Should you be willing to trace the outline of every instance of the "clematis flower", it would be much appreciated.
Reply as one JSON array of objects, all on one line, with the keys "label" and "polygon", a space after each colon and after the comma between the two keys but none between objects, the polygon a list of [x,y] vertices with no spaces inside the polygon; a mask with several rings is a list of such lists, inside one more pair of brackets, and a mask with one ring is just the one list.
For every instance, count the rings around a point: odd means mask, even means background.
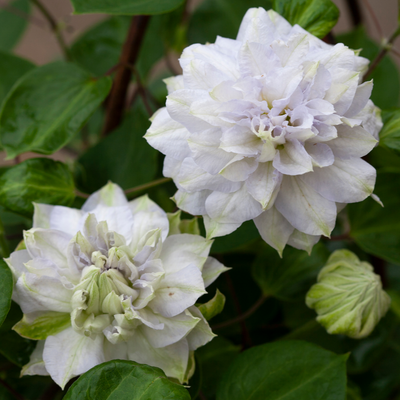
[{"label": "clematis flower", "polygon": [[369,335],[390,307],[391,300],[388,294],[383,290],[380,276],[373,272],[373,268],[368,262],[361,262],[355,254],[347,250],[337,250],[330,257],[318,276],[318,282],[312,286],[306,296],[306,303],[308,307],[315,309],[318,315],[317,321],[326,328],[329,334],[344,334],[352,338],[360,339]]},{"label": "clematis flower", "polygon": [[286,244],[309,251],[322,235],[329,236],[335,225],[337,213],[345,204],[361,201],[373,193],[376,175],[375,169],[361,158],[370,152],[377,142],[379,130],[382,126],[380,112],[369,99],[373,81],[362,83],[362,77],[367,68],[368,61],[342,44],[333,46],[325,43],[307,32],[298,25],[292,26],[282,17],[272,10],[266,11],[262,8],[252,8],[245,14],[236,40],[217,37],[215,44],[194,44],[185,49],[180,59],[183,75],[166,79],[169,94],[165,106],[152,117],[152,124],[145,137],[150,145],[165,154],[164,175],[173,179],[178,189],[174,199],[181,209],[194,215],[203,215],[208,237],[222,236],[234,232],[244,221],[253,220],[264,240],[281,254]]},{"label": "clematis flower", "polygon": [[[194,304],[205,293],[205,289],[226,268],[216,260],[208,256],[212,242],[198,235],[189,233],[195,228],[189,224],[180,224],[177,215],[170,217],[173,222],[173,234],[169,234],[169,220],[167,214],[146,196],[128,202],[121,188],[111,183],[90,196],[81,210],[35,203],[34,227],[24,233],[25,249],[14,252],[7,261],[16,281],[13,298],[21,307],[24,317],[14,328],[20,335],[39,341],[28,365],[21,372],[26,375],[50,375],[55,382],[62,387],[73,377],[81,374],[98,364],[114,359],[131,360],[161,368],[168,376],[184,383],[193,371],[193,351],[215,337],[207,322]],[[187,233],[181,233],[180,225],[185,227]]]}]

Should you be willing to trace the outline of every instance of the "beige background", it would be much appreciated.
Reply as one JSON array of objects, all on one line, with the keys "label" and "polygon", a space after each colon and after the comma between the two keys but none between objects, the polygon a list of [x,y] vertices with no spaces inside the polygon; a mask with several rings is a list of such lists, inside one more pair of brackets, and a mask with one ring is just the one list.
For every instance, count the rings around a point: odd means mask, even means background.
[{"label": "beige background", "polygon": [[[29,25],[24,36],[16,48],[15,53],[30,60],[39,65],[61,58],[60,49],[54,37],[42,16],[34,6],[32,22]],[[41,0],[46,6],[58,22],[64,23],[69,28],[64,31],[64,37],[69,44],[89,27],[105,17],[101,15],[72,15],[72,9],[70,0]],[[374,11],[385,36],[389,36],[395,30],[397,22],[397,0],[369,0],[369,3]],[[334,33],[339,33],[348,31],[352,29],[352,25],[346,0],[333,0],[338,6],[341,12],[341,16],[337,25],[334,29]],[[362,9],[363,17],[366,22],[368,33],[377,41],[381,40],[379,33],[372,21],[371,15],[366,10],[364,0],[358,0]],[[53,155],[52,158],[63,160],[74,158],[74,154],[65,149]],[[7,165],[14,164],[12,160],[4,160],[5,154],[0,151],[0,165]],[[191,8],[195,8],[202,0],[190,0]],[[21,159],[32,158],[38,155],[33,154],[23,154]],[[400,51],[400,38],[394,47]],[[8,0],[0,0],[0,6],[8,3]],[[395,61],[400,65],[400,58],[394,56]]]}]

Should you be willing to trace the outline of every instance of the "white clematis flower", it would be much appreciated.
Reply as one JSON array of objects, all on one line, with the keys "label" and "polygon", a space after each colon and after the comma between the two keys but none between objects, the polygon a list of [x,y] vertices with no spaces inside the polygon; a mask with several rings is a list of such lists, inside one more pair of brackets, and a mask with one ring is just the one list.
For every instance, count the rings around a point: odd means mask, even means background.
[{"label": "white clematis flower", "polygon": [[198,298],[205,293],[205,288],[226,268],[216,260],[208,256],[212,242],[198,235],[180,232],[178,217],[173,215],[174,231],[169,236],[169,220],[167,214],[146,196],[128,202],[121,188],[111,183],[89,197],[81,210],[35,203],[34,227],[24,233],[25,249],[14,252],[7,261],[16,281],[13,298],[21,307],[24,317],[14,328],[20,335],[40,341],[28,365],[24,367],[23,374],[49,374],[62,388],[73,377],[81,374],[100,363],[114,359],[124,359],[159,367],[168,375],[184,383],[192,371],[193,351],[215,337],[200,311],[194,305]]},{"label": "white clematis flower", "polygon": [[173,179],[178,188],[175,198],[177,205],[185,211],[195,215],[203,215],[208,238],[230,234],[245,221],[253,219],[264,240],[281,253],[286,244],[310,251],[321,235],[329,236],[334,227],[337,213],[346,203],[362,201],[373,192],[376,170],[362,159],[376,145],[381,125],[380,112],[369,99],[373,82],[360,83],[369,62],[342,44],[328,45],[297,25],[292,26],[282,17],[272,10],[266,11],[262,8],[252,8],[245,14],[236,40],[218,37],[215,43],[206,45],[194,44],[185,49],[180,59],[183,75],[167,79],[168,95],[166,105],[153,116],[151,125],[145,137],[150,145],[165,154],[164,175]]}]

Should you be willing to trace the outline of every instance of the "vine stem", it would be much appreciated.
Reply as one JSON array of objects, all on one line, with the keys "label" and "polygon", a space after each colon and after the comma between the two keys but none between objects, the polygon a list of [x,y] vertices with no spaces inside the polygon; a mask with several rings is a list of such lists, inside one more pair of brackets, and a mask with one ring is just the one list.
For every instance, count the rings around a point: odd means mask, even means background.
[{"label": "vine stem", "polygon": [[400,34],[400,26],[399,26],[389,39],[383,46],[381,50],[375,59],[374,59],[369,68],[366,72],[364,76],[363,81],[365,82],[367,78],[375,69],[380,62],[389,51],[390,51],[393,44],[395,40]]},{"label": "vine stem", "polygon": [[350,238],[349,233],[345,233],[340,235],[334,236],[333,236],[328,240],[334,241],[349,240]]},{"label": "vine stem", "polygon": [[115,78],[107,103],[106,118],[103,129],[102,136],[106,136],[119,126],[122,119],[127,93],[132,74],[132,70],[126,65],[135,65],[144,36],[150,17],[148,16],[139,15],[132,18],[128,34],[123,47],[119,62],[119,66]]},{"label": "vine stem", "polygon": [[239,323],[243,321],[249,317],[256,311],[257,311],[259,307],[263,305],[263,304],[269,296],[267,295],[262,294],[258,300],[245,312],[237,317],[232,319],[212,326],[212,330],[213,330],[221,329]]},{"label": "vine stem", "polygon": [[39,10],[48,22],[56,38],[59,45],[64,56],[67,61],[71,61],[71,57],[67,46],[59,26],[57,22],[46,7],[42,4],[40,0],[30,0]]},{"label": "vine stem", "polygon": [[20,394],[13,389],[8,383],[1,379],[0,380],[0,384],[4,386],[14,397],[15,399],[20,400],[25,400],[25,398]]},{"label": "vine stem", "polygon": [[129,194],[142,191],[168,182],[172,180],[171,178],[160,178],[160,179],[141,185],[135,187],[130,189],[124,190],[125,194]]}]

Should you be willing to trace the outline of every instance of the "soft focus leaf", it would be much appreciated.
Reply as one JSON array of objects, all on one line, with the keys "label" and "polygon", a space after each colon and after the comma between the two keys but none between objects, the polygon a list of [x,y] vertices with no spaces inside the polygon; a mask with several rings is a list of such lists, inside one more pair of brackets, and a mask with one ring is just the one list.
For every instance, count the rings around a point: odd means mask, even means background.
[{"label": "soft focus leaf", "polygon": [[111,17],[90,28],[89,30],[85,32],[75,41],[71,47],[71,55],[76,62],[96,76],[101,76],[118,63],[122,48],[124,42],[128,31],[130,21],[130,17]]},{"label": "soft focus leaf", "polygon": [[21,367],[29,362],[30,355],[36,346],[36,342],[28,339],[23,338],[10,329],[22,318],[22,313],[19,307],[12,301],[10,310],[3,324],[0,328],[0,353],[13,363]]},{"label": "soft focus leaf", "polygon": [[88,399],[105,400],[117,399],[120,400],[143,400],[147,399],[168,400],[190,400],[190,395],[183,386],[170,382],[161,369],[139,364],[135,362],[129,361],[116,360],[101,364],[93,368],[81,376],[71,387],[64,398],[64,400],[84,400]]},{"label": "soft focus leaf", "polygon": [[400,173],[382,172],[378,174],[375,192],[383,203],[383,208],[370,197],[363,202],[349,205],[348,210],[351,228],[350,235],[362,249],[368,253],[375,255],[389,261],[400,264]]},{"label": "soft focus leaf", "polygon": [[76,14],[93,13],[102,13],[118,15],[139,15],[143,14],[148,15],[159,14],[169,12],[180,6],[184,0],[160,0],[156,1],[152,0],[71,0]]},{"label": "soft focus leaf", "polygon": [[[22,36],[28,23],[27,19],[29,18],[30,6],[29,0],[15,0],[7,3],[8,7],[2,7],[0,10],[0,50],[9,51],[13,49]],[[16,14],[20,12],[28,17],[26,18],[22,18]]]},{"label": "soft focus leaf", "polygon": [[272,4],[271,0],[263,0],[259,1],[253,0],[204,0],[195,11],[189,23],[188,32],[188,39],[189,43],[198,43],[215,42],[217,36],[232,38],[236,38],[240,24],[247,10],[252,7],[262,7],[267,10],[271,8]]},{"label": "soft focus leaf", "polygon": [[220,313],[223,309],[225,304],[225,296],[217,289],[215,296],[209,301],[207,303],[199,305],[198,307],[201,312],[206,320],[208,321],[209,320]]},{"label": "soft focus leaf", "polygon": [[125,119],[121,126],[107,137],[87,152],[78,160],[84,169],[84,174],[80,180],[81,185],[84,190],[88,192],[93,192],[103,186],[110,180],[115,183],[126,189],[149,182],[154,178],[157,168],[157,152],[149,146],[143,137],[149,125],[148,117],[142,108],[136,107],[133,113],[129,114]]},{"label": "soft focus leaf", "polygon": [[310,256],[305,252],[289,247],[284,250],[282,259],[277,252],[270,247],[266,248],[259,256],[256,260],[253,267],[253,277],[260,287],[265,295],[277,297],[282,300],[291,300],[303,295],[317,275],[319,270],[324,266],[329,255],[328,251],[322,244],[318,244],[314,247]]},{"label": "soft focus leaf", "polygon": [[345,399],[346,383],[346,363],[347,355],[337,355],[306,342],[296,341],[286,341],[266,344],[254,347],[240,354],[232,364],[223,377],[217,393],[217,400],[265,400],[267,394],[269,400],[341,400]]},{"label": "soft focus leaf", "polygon": [[96,80],[76,65],[58,62],[40,67],[25,75],[13,89],[3,104],[0,117],[0,137],[2,145],[6,150],[9,158],[13,158],[17,155],[27,151],[33,151],[44,154],[50,154],[64,146],[80,129],[90,116],[106,97],[111,87],[111,79],[107,77]]},{"label": "soft focus leaf", "polygon": [[289,1],[285,0],[273,0],[273,9],[281,15],[293,25],[298,24],[306,30],[317,37],[322,38],[331,31],[331,29],[335,26],[339,16],[339,10],[335,4],[330,0],[293,0]]},{"label": "soft focus leaf", "polygon": [[12,87],[16,82],[20,78],[29,71],[35,67],[32,63],[22,58],[15,56],[11,54],[0,51],[0,104],[1,104]]},{"label": "soft focus leaf", "polygon": [[2,325],[9,311],[11,304],[11,297],[13,289],[13,280],[11,272],[9,268],[6,263],[2,260],[0,260],[0,294],[1,292],[0,301],[0,326]]},{"label": "soft focus leaf", "polygon": [[31,216],[33,211],[33,206],[32,202],[65,205],[70,205],[75,198],[73,177],[68,168],[65,164],[45,158],[28,159],[17,166],[11,168],[0,177],[0,204],[11,211],[27,216]]},{"label": "soft focus leaf", "polygon": [[[383,109],[397,106],[399,102],[400,86],[400,80],[398,68],[389,55],[386,55],[380,62],[373,72],[368,76],[368,80],[373,79],[374,86],[371,97],[372,101],[379,107]],[[343,43],[354,50],[362,49],[360,55],[361,56],[365,57],[371,61],[375,59],[380,50],[380,47],[368,37],[365,31],[361,26],[352,32],[336,36],[336,40]]]},{"label": "soft focus leaf", "polygon": [[[207,399],[215,398],[217,388],[223,374],[240,353],[240,346],[235,345],[228,340],[220,336],[218,336],[206,345],[198,349],[196,352],[197,359],[199,364],[198,367],[202,372],[202,380],[201,391]],[[188,383],[192,384],[192,380]]]},{"label": "soft focus leaf", "polygon": [[379,135],[380,139],[379,145],[389,148],[398,152],[400,152],[400,108],[396,108],[381,112],[384,125]]}]

